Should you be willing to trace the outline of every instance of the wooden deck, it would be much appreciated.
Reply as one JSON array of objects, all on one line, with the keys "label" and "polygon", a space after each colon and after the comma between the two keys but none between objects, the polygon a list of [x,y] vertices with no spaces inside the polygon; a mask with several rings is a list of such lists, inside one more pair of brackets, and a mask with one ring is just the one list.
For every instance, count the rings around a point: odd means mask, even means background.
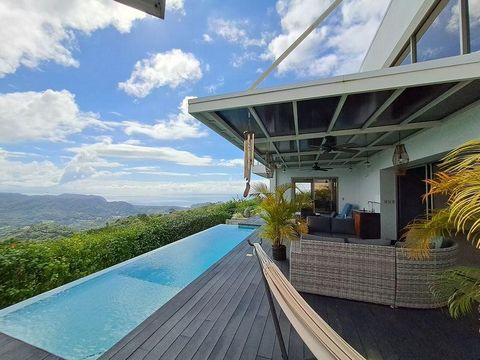
[{"label": "wooden deck", "polygon": [[45,351],[2,333],[0,333],[0,359],[5,360],[62,360],[61,358],[51,354]]},{"label": "wooden deck", "polygon": [[[246,243],[242,243],[204,274],[188,286],[102,356],[102,360],[139,359],[149,360],[158,359],[255,359],[260,360],[281,358],[258,264],[255,257],[249,256],[251,249]],[[427,310],[393,309],[389,307],[320,296],[304,294],[305,299],[335,330],[368,359],[410,359],[480,360],[480,336],[478,332],[479,323],[475,318],[452,320],[444,310]],[[312,359],[312,355],[280,311],[280,322],[290,359]],[[286,271],[288,265],[284,262],[282,271]]]}]

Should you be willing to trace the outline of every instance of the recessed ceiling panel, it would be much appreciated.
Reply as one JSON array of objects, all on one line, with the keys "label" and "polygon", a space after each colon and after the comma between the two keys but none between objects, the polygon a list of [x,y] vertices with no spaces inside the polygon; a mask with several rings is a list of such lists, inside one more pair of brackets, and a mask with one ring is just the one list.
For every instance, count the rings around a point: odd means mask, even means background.
[{"label": "recessed ceiling panel", "polygon": [[448,97],[448,98],[437,105],[414,120],[413,122],[420,122],[440,120],[453,113],[463,108],[480,99],[480,80],[476,80],[471,83],[455,93]]},{"label": "recessed ceiling panel", "polygon": [[270,135],[270,136],[274,136],[291,135],[295,134],[295,130],[293,116],[293,106],[291,102],[286,103],[276,104],[271,105],[259,106],[254,108],[259,117]]},{"label": "recessed ceiling panel", "polygon": [[340,97],[331,97],[327,98],[323,98],[301,101],[297,102],[298,117],[299,133],[303,133],[322,132],[327,130],[331,120],[339,101]]},{"label": "recessed ceiling panel", "polygon": [[387,91],[381,91],[349,95],[339,115],[334,127],[334,130],[342,130],[360,128],[370,117],[387,99],[393,92],[389,90]]},{"label": "recessed ceiling panel", "polygon": [[454,83],[448,83],[446,84],[439,84],[424,86],[409,88],[404,91],[377,119],[371,126],[377,126],[394,125],[398,124],[435,99],[453,86],[454,86]]},{"label": "recessed ceiling panel", "polygon": [[243,133],[249,130],[254,132],[256,138],[261,138],[265,137],[262,131],[256,122],[253,116],[248,117],[249,111],[245,108],[241,108],[239,109],[235,109],[219,111],[216,113],[231,127],[239,134],[243,137]]}]

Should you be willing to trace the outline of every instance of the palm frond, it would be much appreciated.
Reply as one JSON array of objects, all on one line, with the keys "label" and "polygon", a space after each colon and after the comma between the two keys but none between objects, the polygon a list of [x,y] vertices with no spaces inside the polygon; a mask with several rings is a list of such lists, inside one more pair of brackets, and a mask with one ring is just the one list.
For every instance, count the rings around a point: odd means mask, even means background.
[{"label": "palm frond", "polygon": [[437,280],[432,287],[432,291],[434,295],[440,298],[448,298],[448,303],[449,311],[452,317],[458,318],[473,311],[480,301],[480,268],[464,267],[458,267],[444,272],[438,276]]}]

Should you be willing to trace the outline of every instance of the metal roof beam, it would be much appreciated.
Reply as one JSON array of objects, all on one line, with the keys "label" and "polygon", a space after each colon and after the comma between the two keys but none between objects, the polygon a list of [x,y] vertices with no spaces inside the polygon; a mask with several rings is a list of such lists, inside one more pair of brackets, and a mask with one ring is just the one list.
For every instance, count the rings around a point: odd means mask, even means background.
[{"label": "metal roof beam", "polygon": [[371,124],[375,122],[380,115],[402,94],[406,88],[405,87],[401,87],[401,88],[395,90],[389,98],[373,113],[367,121],[363,124],[362,129],[364,129],[368,128]]},{"label": "metal roof beam", "polygon": [[335,0],[299,37],[272,63],[250,87],[248,90],[252,90],[256,88],[278,65],[317,27],[326,17],[328,17],[342,1],[343,0]]},{"label": "metal roof beam", "polygon": [[270,141],[291,141],[296,139],[301,140],[320,138],[324,137],[328,135],[335,136],[347,136],[365,134],[372,133],[387,132],[403,130],[410,130],[415,129],[430,128],[438,126],[443,122],[441,121],[430,121],[426,122],[410,123],[402,125],[391,125],[385,126],[371,127],[364,129],[355,129],[339,130],[335,130],[329,133],[325,132],[312,133],[304,134],[299,134],[298,137],[295,135],[289,135],[272,137],[269,139],[258,139],[257,143],[267,143]]}]

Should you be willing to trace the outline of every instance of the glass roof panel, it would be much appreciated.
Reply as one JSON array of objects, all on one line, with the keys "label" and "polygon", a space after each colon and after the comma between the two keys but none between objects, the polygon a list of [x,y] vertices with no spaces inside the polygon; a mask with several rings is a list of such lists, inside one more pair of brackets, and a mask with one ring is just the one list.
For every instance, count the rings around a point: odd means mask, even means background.
[{"label": "glass roof panel", "polygon": [[357,135],[350,141],[356,144],[360,147],[364,147],[367,146],[385,133],[367,133],[365,134],[361,134]]},{"label": "glass roof panel", "polygon": [[320,149],[318,147],[322,144],[323,140],[323,138],[316,138],[314,139],[300,140],[299,142],[300,146],[300,150],[301,152],[310,151],[315,151]]},{"label": "glass roof panel", "polygon": [[274,143],[279,151],[280,153],[285,152],[292,152],[297,151],[296,142],[297,141],[279,141]]},{"label": "glass roof panel", "polygon": [[440,120],[454,112],[463,108],[476,101],[480,99],[480,80],[475,80],[475,81],[466,86],[457,92],[448,97],[448,98],[437,105],[414,120],[413,122],[418,122]]},{"label": "glass roof panel", "polygon": [[408,117],[426,105],[456,84],[454,83],[447,83],[445,84],[439,84],[424,86],[408,88],[383,112],[371,126],[376,126],[395,125],[400,123]]},{"label": "glass roof panel", "polygon": [[270,136],[274,136],[291,135],[295,134],[295,130],[293,116],[293,106],[291,102],[286,103],[276,104],[254,107],[254,108],[264,125],[270,135]]},{"label": "glass roof panel", "polygon": [[393,132],[389,134],[384,138],[375,145],[391,145],[395,144],[399,142],[399,140],[404,139],[409,136],[412,135],[417,132],[421,130],[419,129],[414,129],[410,130],[404,130],[400,131],[400,137],[398,131]]},{"label": "glass roof panel", "polygon": [[329,98],[324,98],[301,101],[297,102],[298,117],[299,133],[309,133],[326,131],[328,127],[339,101],[340,97],[327,97]]},{"label": "glass roof panel", "polygon": [[334,130],[339,130],[360,128],[368,119],[387,99],[392,94],[392,90],[382,91],[349,95],[341,111],[334,127]]},{"label": "glass roof panel", "polygon": [[219,116],[231,127],[239,134],[243,137],[243,132],[249,130],[254,131],[256,138],[264,138],[265,136],[253,117],[253,116],[248,117],[249,111],[245,108],[238,109],[233,109],[229,110],[217,111],[217,115]]}]

